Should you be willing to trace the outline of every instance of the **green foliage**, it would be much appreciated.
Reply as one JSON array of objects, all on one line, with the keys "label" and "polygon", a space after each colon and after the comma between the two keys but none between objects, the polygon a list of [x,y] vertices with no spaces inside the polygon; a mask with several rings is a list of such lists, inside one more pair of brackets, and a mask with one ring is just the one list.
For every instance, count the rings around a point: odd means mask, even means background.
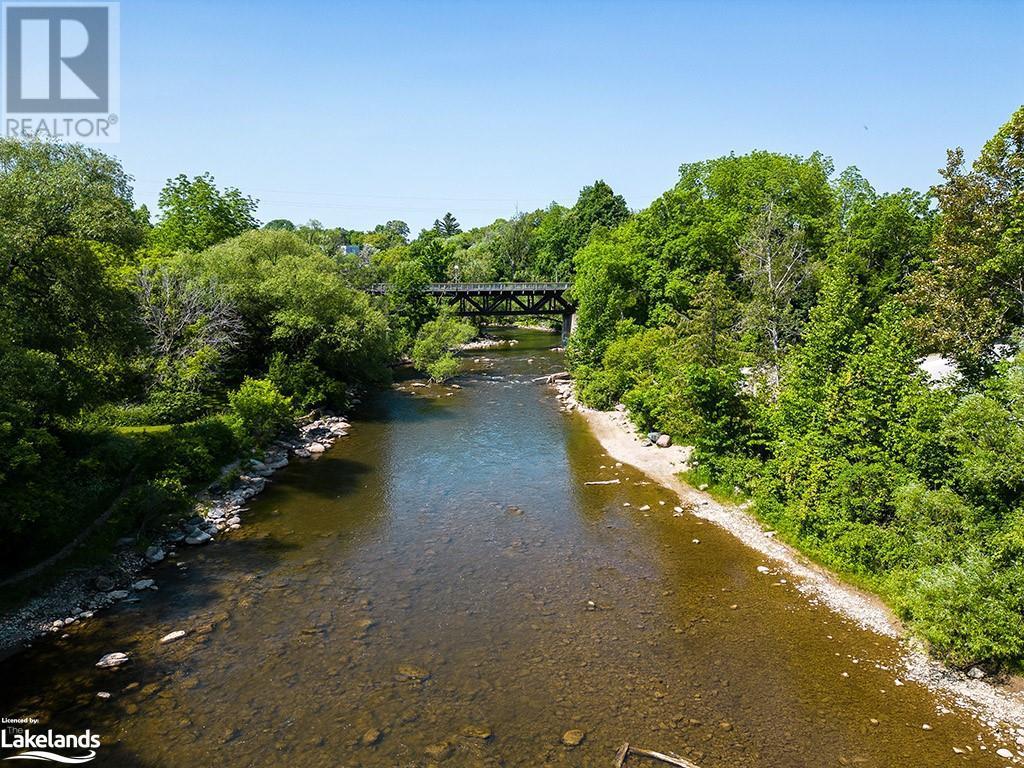
[{"label": "green foliage", "polygon": [[433,381],[442,382],[456,373],[459,367],[458,361],[453,353],[461,345],[472,339],[476,334],[476,329],[471,325],[448,314],[443,314],[436,319],[425,323],[417,333],[412,349],[411,358],[414,366],[419,370],[427,373]]},{"label": "green foliage", "polygon": [[435,232],[443,237],[448,237],[460,233],[462,230],[457,220],[451,212],[447,212],[441,219],[436,219],[434,223],[434,228]]},{"label": "green foliage", "polygon": [[[853,167],[833,180],[830,161],[818,155],[802,158],[759,152],[683,166],[677,187],[612,231],[596,230],[575,256],[578,327],[568,353],[583,399],[602,408],[624,402],[638,427],[659,429],[696,448],[688,476],[721,489],[751,490],[759,516],[804,551],[882,592],[935,653],[960,666],[980,662],[1020,669],[1024,659],[1024,364],[1015,357],[994,366],[996,341],[1009,339],[1015,349],[1023,321],[1024,108],[988,142],[969,172],[963,169],[963,152],[952,152],[935,210],[929,198],[909,190],[879,196]],[[917,365],[921,354],[937,350],[955,356],[966,379],[956,387],[929,385]]]},{"label": "green foliage", "polygon": [[256,445],[264,444],[293,423],[295,412],[291,399],[281,394],[270,380],[246,378],[238,389],[228,395],[228,400],[231,425],[240,442],[250,442]]},{"label": "green foliage", "polygon": [[113,159],[79,146],[0,139],[0,331],[0,538],[55,524],[51,517],[59,509],[63,491],[52,482],[51,469],[65,461],[66,451],[62,443],[64,423],[82,408],[96,404],[120,390],[128,358],[142,335],[134,313],[134,299],[122,269],[142,240],[144,227],[133,208],[128,177]]},{"label": "green foliage", "polygon": [[979,378],[992,358],[992,343],[1024,320],[1024,107],[1020,108],[984,147],[969,172],[964,170],[964,150],[950,150],[943,183],[934,189],[941,209],[933,263],[914,275],[914,300],[918,313],[918,328],[936,349],[954,356],[970,376]]},{"label": "green foliage", "polygon": [[919,574],[899,602],[901,613],[915,630],[927,641],[935,652],[955,665],[966,666],[981,660],[1017,667],[1024,656],[1024,634],[1021,630],[1021,616],[1024,611],[1024,569],[1018,563],[1008,567],[999,567],[989,559],[979,554],[969,554],[961,559],[947,562],[924,570]]},{"label": "green foliage", "polygon": [[274,219],[263,225],[263,229],[274,230],[296,231],[296,227],[294,223],[287,219]]},{"label": "green foliage", "polygon": [[259,226],[255,217],[256,201],[234,188],[218,189],[211,174],[205,173],[190,179],[184,173],[168,181],[158,197],[162,215],[160,222],[154,227],[151,236],[152,242],[162,251],[199,251]]},{"label": "green foliage", "polygon": [[241,374],[270,375],[276,384],[302,408],[326,402],[343,405],[351,389],[387,379],[394,352],[387,316],[373,306],[367,294],[347,286],[336,262],[302,240],[296,232],[253,230],[198,254],[177,259],[173,265],[191,282],[213,287],[239,317],[246,344],[233,364]]}]

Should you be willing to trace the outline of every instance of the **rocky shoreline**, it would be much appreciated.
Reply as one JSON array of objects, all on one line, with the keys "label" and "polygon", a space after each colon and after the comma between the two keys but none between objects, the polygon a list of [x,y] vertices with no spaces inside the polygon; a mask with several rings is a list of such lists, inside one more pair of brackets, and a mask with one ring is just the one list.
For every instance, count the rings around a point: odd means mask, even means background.
[{"label": "rocky shoreline", "polygon": [[458,347],[458,351],[468,351],[506,347],[517,345],[520,342],[516,339],[502,339],[485,336],[481,337],[463,344]]},{"label": "rocky shoreline", "polygon": [[125,601],[137,601],[141,592],[158,589],[155,579],[143,577],[148,570],[165,559],[176,555],[180,548],[202,546],[241,527],[247,503],[264,490],[275,472],[287,466],[292,458],[303,460],[316,459],[340,439],[348,435],[350,424],[345,418],[326,413],[300,418],[295,433],[275,440],[260,458],[238,460],[222,468],[221,477],[196,497],[191,517],[171,523],[143,553],[136,550],[138,542],[132,537],[120,540],[118,550],[106,563],[71,573],[41,594],[0,618],[0,658],[10,656],[35,639],[46,634],[62,634],[69,626],[88,620],[107,607]]},{"label": "rocky shoreline", "polygon": [[653,448],[650,435],[638,435],[623,407],[607,412],[594,410],[580,403],[576,396],[574,383],[565,375],[558,374],[545,380],[555,391],[563,411],[580,413],[609,456],[634,467],[677,494],[686,509],[694,515],[717,525],[785,570],[809,600],[819,602],[870,631],[896,639],[903,645],[902,669],[894,670],[900,678],[921,683],[951,703],[963,708],[986,724],[996,738],[1019,749],[1024,748],[1024,686],[1016,678],[1008,683],[990,681],[977,667],[964,671],[951,668],[929,657],[919,643],[908,638],[905,627],[880,599],[843,582],[840,578],[811,562],[794,548],[778,540],[755,519],[746,506],[722,504],[709,495],[684,483],[678,475],[687,468],[689,453],[686,447]]}]

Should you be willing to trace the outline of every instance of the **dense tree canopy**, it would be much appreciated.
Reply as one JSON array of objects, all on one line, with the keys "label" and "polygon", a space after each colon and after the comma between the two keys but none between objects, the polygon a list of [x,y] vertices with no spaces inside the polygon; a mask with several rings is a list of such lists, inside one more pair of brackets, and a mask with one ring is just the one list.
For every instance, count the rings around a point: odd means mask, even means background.
[{"label": "dense tree canopy", "polygon": [[[714,484],[719,493],[754,497],[757,513],[784,537],[825,563],[856,576],[884,594],[934,650],[954,662],[1020,666],[1024,654],[1022,555],[1024,472],[1020,424],[1022,309],[1022,202],[1024,198],[1024,108],[986,144],[969,172],[961,150],[954,150],[932,198],[909,190],[878,195],[854,167],[835,176],[830,160],[817,154],[804,158],[759,152],[682,166],[678,185],[611,232],[598,230],[575,255],[579,328],[570,345],[570,357],[585,400],[606,407],[620,400],[640,428],[664,430],[696,447],[690,477]],[[946,353],[961,364],[952,380],[932,383],[918,364],[926,353]]]}]

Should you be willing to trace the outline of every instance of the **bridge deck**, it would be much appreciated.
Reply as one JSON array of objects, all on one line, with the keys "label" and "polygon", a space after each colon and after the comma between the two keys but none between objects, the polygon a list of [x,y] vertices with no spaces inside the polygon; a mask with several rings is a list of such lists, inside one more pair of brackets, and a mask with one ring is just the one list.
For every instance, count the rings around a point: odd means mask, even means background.
[{"label": "bridge deck", "polygon": [[[572,284],[565,282],[533,282],[529,283],[433,283],[424,287],[424,293],[439,304],[451,307],[458,315],[476,317],[549,315],[562,316],[564,328],[571,324],[571,316],[576,310],[566,294]],[[387,284],[376,284],[370,287],[370,293],[378,295],[387,294]]]},{"label": "bridge deck", "polygon": [[[432,283],[425,286],[424,292],[429,295],[453,297],[464,295],[495,296],[501,295],[506,296],[531,296],[547,294],[560,294],[569,290],[571,284],[567,282],[516,282],[494,283],[449,283]],[[370,293],[380,295],[387,293],[387,284],[378,283],[371,286]]]}]

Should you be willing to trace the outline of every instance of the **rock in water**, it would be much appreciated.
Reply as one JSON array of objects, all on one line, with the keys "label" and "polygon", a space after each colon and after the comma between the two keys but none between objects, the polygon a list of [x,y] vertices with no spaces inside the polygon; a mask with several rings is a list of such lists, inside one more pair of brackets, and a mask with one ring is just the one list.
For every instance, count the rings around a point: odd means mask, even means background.
[{"label": "rock in water", "polygon": [[158,563],[165,558],[165,554],[162,548],[158,546],[152,546],[147,549],[145,553],[145,557],[148,562],[152,564]]},{"label": "rock in water", "polygon": [[198,531],[191,535],[185,538],[185,543],[191,545],[199,545],[208,542],[212,538],[209,533],[202,531]]},{"label": "rock in water", "polygon": [[376,744],[380,741],[382,734],[379,729],[371,728],[364,733],[361,738],[361,743],[365,746],[371,746]]},{"label": "rock in water", "polygon": [[447,741],[443,741],[430,745],[425,748],[426,755],[436,760],[444,760],[452,754],[453,748],[451,743]]},{"label": "rock in water", "polygon": [[128,661],[128,654],[121,652],[114,652],[105,655],[99,660],[95,666],[101,668],[111,668],[119,666]]},{"label": "rock in water", "polygon": [[430,672],[414,665],[408,664],[398,666],[397,671],[400,676],[406,679],[414,680],[420,682],[427,680],[430,676]]},{"label": "rock in water", "polygon": [[492,730],[488,727],[484,725],[466,725],[462,731],[463,735],[472,738],[483,740],[487,740],[491,738],[492,734]]},{"label": "rock in water", "polygon": [[586,735],[583,730],[576,729],[572,729],[565,732],[562,736],[562,742],[565,746],[572,747],[576,747],[584,741]]},{"label": "rock in water", "polygon": [[132,585],[132,589],[136,591],[140,591],[148,589],[154,586],[155,583],[153,579],[143,579],[137,581]]},{"label": "rock in water", "polygon": [[167,644],[175,641],[184,637],[187,633],[183,630],[177,630],[171,632],[164,636],[159,640],[160,644]]}]

